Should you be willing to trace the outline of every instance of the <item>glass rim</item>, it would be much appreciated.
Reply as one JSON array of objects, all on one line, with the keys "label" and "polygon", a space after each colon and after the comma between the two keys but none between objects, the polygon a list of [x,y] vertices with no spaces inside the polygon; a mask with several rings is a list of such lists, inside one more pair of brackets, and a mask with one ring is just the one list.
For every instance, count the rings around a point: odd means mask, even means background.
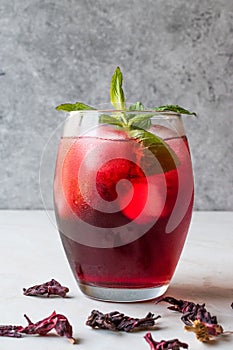
[{"label": "glass rim", "polygon": [[173,117],[180,117],[183,115],[182,114],[177,112],[171,111],[157,111],[148,109],[144,110],[126,110],[106,109],[85,109],[83,110],[71,111],[67,111],[67,114],[70,115],[86,113],[99,113],[103,114],[106,113],[110,114],[121,113],[136,114],[134,113],[141,114],[151,114],[151,112],[154,116],[151,118],[156,117],[162,116]]}]

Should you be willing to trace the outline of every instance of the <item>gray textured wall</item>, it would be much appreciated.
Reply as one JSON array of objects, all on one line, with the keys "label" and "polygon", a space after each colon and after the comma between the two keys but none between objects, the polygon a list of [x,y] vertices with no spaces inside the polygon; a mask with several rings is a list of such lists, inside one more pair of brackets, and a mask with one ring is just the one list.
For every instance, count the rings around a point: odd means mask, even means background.
[{"label": "gray textured wall", "polygon": [[[199,112],[199,119],[185,122],[192,152],[196,185],[196,210],[233,210],[233,131],[232,122],[233,100],[232,96],[233,84],[233,0],[199,0],[195,1],[179,0],[134,0],[130,1],[124,0],[0,0],[0,153],[1,157],[0,180],[0,208],[43,208],[38,177],[42,150],[53,131],[65,117],[54,110],[54,106],[63,102],[79,100],[92,104],[108,101],[108,91],[110,78],[116,66],[120,65],[124,74],[126,95],[129,101],[141,100],[147,105],[176,103]],[[43,165],[43,171],[42,190],[47,193],[49,201],[53,173],[48,156]],[[56,134],[52,143],[56,147]]]}]

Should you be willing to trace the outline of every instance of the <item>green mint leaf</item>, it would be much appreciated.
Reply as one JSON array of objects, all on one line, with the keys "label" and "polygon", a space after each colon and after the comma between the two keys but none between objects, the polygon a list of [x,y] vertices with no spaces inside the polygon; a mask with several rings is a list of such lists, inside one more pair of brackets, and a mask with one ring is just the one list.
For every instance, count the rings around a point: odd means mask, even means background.
[{"label": "green mint leaf", "polygon": [[152,109],[158,112],[168,111],[172,111],[180,114],[195,115],[196,117],[196,113],[195,112],[191,112],[178,105],[165,105],[163,106],[155,107]]},{"label": "green mint leaf", "polygon": [[117,111],[118,110],[125,110],[126,107],[125,102],[124,92],[122,88],[123,77],[121,71],[119,67],[117,67],[112,77],[110,89],[110,101]]},{"label": "green mint leaf", "polygon": [[[168,144],[159,137],[148,131],[141,129],[132,129],[127,132],[131,138],[138,140],[138,142],[142,143],[145,148],[150,150],[152,159],[150,161],[150,157],[147,152],[144,161],[148,163],[151,161],[151,164],[154,164],[154,156],[158,160],[163,170],[163,172],[167,172],[171,170],[176,169],[179,164],[179,160],[175,152],[170,148]],[[161,174],[161,168],[157,166],[157,172]]]},{"label": "green mint leaf", "polygon": [[[136,116],[135,114],[131,113],[130,114],[126,114],[126,118],[128,121],[128,126],[132,126],[136,127],[137,126],[141,128],[145,128],[146,129],[150,127],[151,123],[149,119],[143,117],[145,117],[143,114],[141,119],[139,115]],[[141,111],[145,110],[145,109],[144,105],[140,102],[136,102],[136,103],[129,106],[128,111]]]},{"label": "green mint leaf", "polygon": [[56,110],[59,110],[67,112],[83,110],[94,110],[96,109],[92,107],[80,102],[77,102],[73,104],[68,103],[64,104],[62,104],[56,107]]},{"label": "green mint leaf", "polygon": [[[130,118],[129,116],[128,121],[129,119],[128,123],[129,127],[145,129],[149,129],[151,125],[151,116],[152,118],[153,114],[145,114],[147,115],[142,114],[138,115],[130,114]],[[142,111],[146,109],[142,103],[140,102],[136,102],[136,103],[129,106],[129,111]]]},{"label": "green mint leaf", "polygon": [[124,126],[121,120],[118,116],[114,116],[103,114],[102,113],[99,117],[99,123],[102,124],[107,124],[114,125],[122,127]]},{"label": "green mint leaf", "polygon": [[139,128],[146,129],[150,128],[151,124],[151,117],[155,114],[146,114],[148,115],[138,114],[140,115],[133,116],[128,122],[128,126],[135,128],[137,127]]},{"label": "green mint leaf", "polygon": [[145,109],[144,105],[140,102],[136,102],[136,103],[129,106],[129,111],[140,111],[145,110]]}]

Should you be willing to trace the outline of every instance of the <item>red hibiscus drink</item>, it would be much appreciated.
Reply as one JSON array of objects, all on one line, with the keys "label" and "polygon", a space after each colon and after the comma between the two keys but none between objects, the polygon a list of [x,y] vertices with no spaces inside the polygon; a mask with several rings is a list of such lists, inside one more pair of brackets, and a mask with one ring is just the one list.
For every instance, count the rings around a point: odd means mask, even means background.
[{"label": "red hibiscus drink", "polygon": [[[134,301],[151,299],[160,296],[165,292],[174,273],[188,232],[193,206],[193,177],[189,149],[180,114],[175,112],[135,111],[102,111],[86,110],[71,113],[66,122],[58,153],[54,183],[54,201],[57,223],[63,245],[72,270],[81,290],[87,295],[97,299],[113,301]],[[123,127],[117,120],[123,120]]]}]

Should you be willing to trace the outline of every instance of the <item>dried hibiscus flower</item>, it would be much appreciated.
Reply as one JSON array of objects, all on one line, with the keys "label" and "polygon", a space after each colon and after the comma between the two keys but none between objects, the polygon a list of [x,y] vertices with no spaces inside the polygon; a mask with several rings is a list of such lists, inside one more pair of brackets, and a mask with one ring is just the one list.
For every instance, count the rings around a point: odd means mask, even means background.
[{"label": "dried hibiscus flower", "polygon": [[147,342],[149,343],[151,350],[180,350],[178,349],[183,348],[187,349],[188,348],[188,344],[182,342],[177,339],[167,340],[162,340],[158,342],[153,339],[151,333],[147,333],[144,337]]},{"label": "dried hibiscus flower", "polygon": [[192,321],[199,320],[208,324],[217,324],[217,320],[216,316],[211,316],[211,315],[207,310],[205,307],[205,304],[196,304],[192,302],[183,300],[182,299],[178,300],[172,297],[165,297],[161,299],[157,302],[164,301],[174,305],[167,308],[171,310],[177,311],[183,314],[181,318],[182,321],[187,325],[192,325]]},{"label": "dried hibiscus flower", "polygon": [[64,298],[69,291],[69,289],[68,288],[63,286],[58,282],[54,279],[51,280],[51,281],[44,283],[40,285],[36,285],[29,288],[28,289],[24,288],[23,289],[24,295],[31,296],[44,296],[49,297],[52,295],[60,296]]},{"label": "dried hibiscus flower", "polygon": [[6,325],[0,325],[0,336],[11,337],[18,338],[22,337],[22,334],[18,332],[20,331],[19,330],[23,327],[20,326]]},{"label": "dried hibiscus flower", "polygon": [[155,320],[162,316],[158,316],[154,317],[154,314],[149,312],[145,317],[140,319],[138,318],[134,318],[127,316],[122,313],[115,311],[105,314],[97,310],[93,310],[87,320],[85,324],[93,328],[107,329],[114,331],[120,331],[131,332],[132,330],[147,329],[151,327],[155,326]]},{"label": "dried hibiscus flower", "polygon": [[183,314],[181,319],[185,324],[185,329],[189,331],[194,331],[196,334],[198,340],[205,342],[209,341],[215,337],[223,333],[223,329],[221,325],[219,325],[217,321],[217,317],[210,314],[205,307],[205,304],[196,304],[193,302],[187,301],[182,299],[178,300],[172,297],[164,297],[157,302],[165,301],[173,305],[167,308],[171,310],[177,311]]},{"label": "dried hibiscus flower", "polygon": [[223,333],[223,329],[221,325],[215,324],[207,324],[199,320],[195,320],[192,324],[192,326],[185,326],[185,330],[194,332],[195,333],[198,340],[204,342],[208,342],[215,338],[217,336]]},{"label": "dried hibiscus flower", "polygon": [[54,328],[56,332],[59,336],[64,336],[68,338],[70,342],[74,344],[76,340],[72,336],[72,327],[67,319],[64,315],[58,314],[54,311],[50,316],[44,319],[34,323],[29,319],[27,315],[24,315],[29,324],[25,327],[21,326],[0,326],[0,336],[16,337],[18,338],[22,336],[22,334],[34,335],[38,334],[44,336]]}]

